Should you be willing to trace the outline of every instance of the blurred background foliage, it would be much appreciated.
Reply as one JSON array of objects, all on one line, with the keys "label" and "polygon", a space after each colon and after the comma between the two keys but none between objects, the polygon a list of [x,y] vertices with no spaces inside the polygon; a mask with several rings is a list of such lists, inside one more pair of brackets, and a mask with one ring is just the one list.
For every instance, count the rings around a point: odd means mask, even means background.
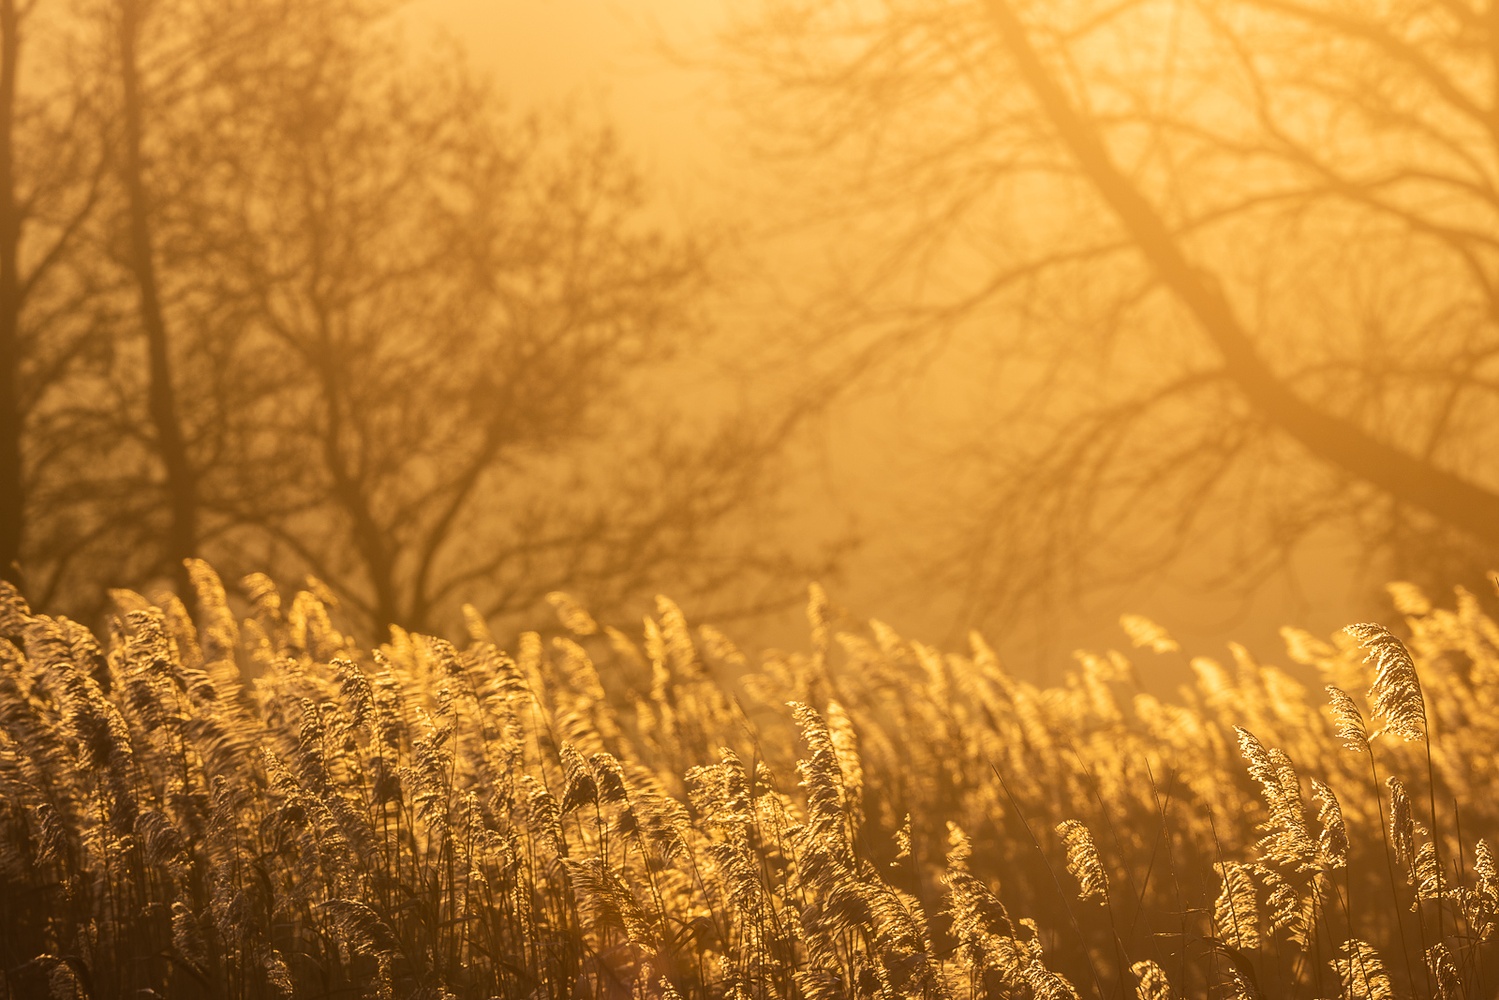
[{"label": "blurred background foliage", "polygon": [[185,596],[183,560],[203,553],[238,568],[313,575],[358,623],[430,628],[468,599],[491,617],[525,612],[563,583],[610,607],[672,581],[693,594],[744,601],[826,565],[725,525],[765,513],[774,493],[770,459],[737,411],[680,406],[663,366],[713,332],[703,304],[717,238],[710,231],[672,232],[651,216],[647,187],[605,121],[581,110],[512,108],[453,45],[429,53],[404,41],[400,24],[377,4],[122,0],[116,4],[5,4],[0,99],[0,358],[4,359],[0,562],[39,604],[83,613],[103,597],[99,584],[174,583]]},{"label": "blurred background foliage", "polygon": [[1453,0],[1348,7],[1319,0],[818,3],[558,5],[158,0],[0,2],[0,560],[39,606],[90,615],[108,583],[182,586],[181,560],[204,555],[234,578],[253,569],[314,578],[360,626],[450,627],[462,602],[518,623],[564,586],[602,614],[644,610],[662,588],[717,620],[753,613],[774,641],[808,576],[822,577],[849,603],[931,636],[986,625],[1005,653],[1052,665],[1127,604],[1194,636],[1234,631],[1255,640],[1290,618],[1323,630],[1379,608],[1376,585],[1392,577],[1477,589],[1499,536],[1493,453],[1497,28],[1485,10]]}]

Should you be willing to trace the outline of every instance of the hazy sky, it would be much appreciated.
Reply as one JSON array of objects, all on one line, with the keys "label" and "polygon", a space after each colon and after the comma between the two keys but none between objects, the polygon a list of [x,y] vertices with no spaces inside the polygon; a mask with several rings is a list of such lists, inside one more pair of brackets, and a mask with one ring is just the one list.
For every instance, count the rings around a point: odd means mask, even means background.
[{"label": "hazy sky", "polygon": [[[611,120],[655,195],[684,220],[723,219],[755,225],[764,206],[745,212],[753,185],[742,149],[733,141],[732,114],[715,94],[712,70],[689,65],[709,50],[714,34],[728,21],[728,4],[703,0],[417,0],[406,8],[415,32],[444,31],[463,42],[479,66],[520,109],[573,100]],[[795,485],[793,506],[803,531],[827,530],[852,515],[872,540],[832,592],[858,614],[878,616],[925,639],[962,636],[952,616],[912,593],[911,557],[923,544],[908,528],[920,519],[919,498],[890,484],[921,483],[921,460],[961,415],[961,407],[979,405],[988,387],[963,370],[963,359],[948,359],[945,385],[911,385],[836,412],[825,428],[828,434],[803,464],[805,480]],[[1122,610],[1155,615],[1185,639],[1238,636],[1271,658],[1277,653],[1276,626],[1289,621],[1327,632],[1341,624],[1339,602],[1321,594],[1315,608],[1286,593],[1265,593],[1245,621],[1229,624],[1233,608],[1169,590],[1140,596],[1129,607],[1097,606],[1069,624],[1067,647],[1119,645],[1123,639],[1114,623]],[[758,321],[751,303],[729,305],[729,328]],[[796,642],[795,637],[775,627],[774,640]],[[675,61],[663,55],[663,43],[679,56]]]},{"label": "hazy sky", "polygon": [[[475,61],[520,107],[576,100],[589,109],[607,112],[634,156],[658,190],[664,186],[673,201],[698,197],[711,187],[704,176],[720,168],[718,134],[710,126],[714,109],[704,90],[712,83],[707,74],[686,68],[724,18],[721,5],[700,0],[492,0],[416,0],[406,8],[415,25],[445,31],[464,42]],[[663,57],[663,42],[679,52],[681,63]]]}]

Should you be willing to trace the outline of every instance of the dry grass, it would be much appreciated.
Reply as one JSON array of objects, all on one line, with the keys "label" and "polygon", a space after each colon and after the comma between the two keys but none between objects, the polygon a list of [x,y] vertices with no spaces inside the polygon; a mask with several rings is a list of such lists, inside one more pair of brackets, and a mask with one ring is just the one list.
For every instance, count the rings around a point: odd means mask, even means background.
[{"label": "dry grass", "polygon": [[[117,622],[103,642],[75,623],[32,614],[12,591],[0,601],[0,997],[899,997],[1492,997],[1499,978],[1490,941],[1499,905],[1493,842],[1499,810],[1499,630],[1468,593],[1440,610],[1406,586],[1396,592],[1408,639],[1365,625],[1328,643],[1288,632],[1292,670],[1263,665],[1235,646],[1231,663],[1194,659],[1195,683],[1170,701],[1140,691],[1125,655],[1084,656],[1058,687],[1040,688],[1008,674],[977,635],[966,654],[944,654],[875,624],[857,634],[835,632],[814,589],[811,653],[766,656],[756,668],[716,629],[695,629],[664,599],[638,645],[560,597],[558,636],[522,635],[506,654],[474,619],[464,645],[398,632],[378,649],[357,648],[310,593],[284,601],[266,579],[251,580],[248,616],[233,614],[212,571],[195,565],[200,620],[122,592]],[[1125,623],[1147,656],[1182,656],[1160,628],[1135,617]]]}]

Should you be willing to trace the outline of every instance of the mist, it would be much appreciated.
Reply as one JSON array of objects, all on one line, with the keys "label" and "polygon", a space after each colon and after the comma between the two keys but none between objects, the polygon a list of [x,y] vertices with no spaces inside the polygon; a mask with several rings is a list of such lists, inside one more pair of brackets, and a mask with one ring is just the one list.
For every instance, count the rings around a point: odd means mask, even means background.
[{"label": "mist", "polygon": [[0,1000],[331,1000],[888,1000],[1484,997],[1499,978],[1499,614],[1499,2],[1308,0],[737,0],[733,3],[427,0],[0,0]]}]

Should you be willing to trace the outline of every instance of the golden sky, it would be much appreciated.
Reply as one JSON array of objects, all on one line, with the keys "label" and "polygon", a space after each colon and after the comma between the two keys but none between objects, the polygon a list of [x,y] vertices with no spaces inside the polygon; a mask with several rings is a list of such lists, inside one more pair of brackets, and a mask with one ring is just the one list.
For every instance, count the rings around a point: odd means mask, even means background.
[{"label": "golden sky", "polygon": [[[685,223],[711,219],[764,232],[774,211],[734,134],[734,115],[709,64],[714,38],[728,23],[735,0],[414,0],[405,9],[415,35],[436,32],[458,39],[517,110],[531,110],[570,101],[612,123],[645,178],[653,199]],[[923,482],[921,462],[989,392],[987,368],[949,357],[924,379],[855,400],[831,414],[820,439],[801,450],[790,533],[808,538],[825,537],[852,523],[867,541],[832,588],[834,598],[865,614],[876,614],[917,635],[935,639],[955,623],[950,611],[912,600],[909,566],[928,540],[921,529],[921,491],[897,486]],[[1123,608],[1096,607],[1091,618],[1073,623],[1076,644],[1102,646],[1118,640],[1115,618],[1120,610],[1148,612],[1182,634],[1231,632],[1274,650],[1276,626],[1289,621],[1329,630],[1343,622],[1322,609],[1308,621],[1309,608],[1293,596],[1273,593],[1240,619],[1237,603],[1180,594]],[[774,271],[810,274],[819,270],[822,251],[804,239],[764,244],[756,255]],[[718,301],[716,321],[730,346],[759,339],[752,327],[767,320],[752,296],[741,301]]]},{"label": "golden sky", "polygon": [[461,40],[472,55],[474,65],[493,78],[499,89],[523,109],[574,100],[586,110],[606,113],[658,191],[664,186],[674,202],[708,189],[703,176],[717,167],[717,144],[710,127],[709,75],[663,56],[667,47],[686,61],[702,51],[725,15],[723,5],[710,0],[485,0],[413,0],[406,12],[419,32],[436,30]]}]

